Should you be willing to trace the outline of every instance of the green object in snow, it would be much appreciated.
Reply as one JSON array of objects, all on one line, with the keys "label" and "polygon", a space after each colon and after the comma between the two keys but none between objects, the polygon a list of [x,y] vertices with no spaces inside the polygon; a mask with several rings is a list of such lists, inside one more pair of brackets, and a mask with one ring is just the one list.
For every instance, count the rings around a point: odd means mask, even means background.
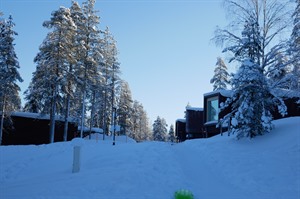
[{"label": "green object in snow", "polygon": [[175,199],[194,199],[194,197],[191,191],[185,190],[179,190],[177,191],[176,191],[174,195],[175,197]]}]

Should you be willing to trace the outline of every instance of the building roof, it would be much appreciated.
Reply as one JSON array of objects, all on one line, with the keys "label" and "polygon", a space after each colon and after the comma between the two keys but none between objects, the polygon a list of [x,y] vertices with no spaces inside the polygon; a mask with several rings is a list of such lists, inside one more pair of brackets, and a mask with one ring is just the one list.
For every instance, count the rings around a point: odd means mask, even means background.
[{"label": "building roof", "polygon": [[216,91],[209,92],[204,94],[204,97],[207,96],[219,94],[225,97],[231,97],[233,93],[233,91],[231,90],[214,90]]},{"label": "building roof", "polygon": [[177,119],[176,122],[179,122],[186,123],[186,119]]},{"label": "building roof", "polygon": [[[48,120],[50,119],[50,115],[48,114],[35,113],[29,112],[11,112],[11,116],[19,117],[30,118],[35,119]],[[64,117],[57,115],[56,114],[55,120],[62,121],[64,121]],[[75,122],[77,121],[76,118],[73,117],[69,117],[68,120],[70,122]]]},{"label": "building roof", "polygon": [[203,108],[193,107],[186,107],[186,110],[199,111],[203,111]]}]

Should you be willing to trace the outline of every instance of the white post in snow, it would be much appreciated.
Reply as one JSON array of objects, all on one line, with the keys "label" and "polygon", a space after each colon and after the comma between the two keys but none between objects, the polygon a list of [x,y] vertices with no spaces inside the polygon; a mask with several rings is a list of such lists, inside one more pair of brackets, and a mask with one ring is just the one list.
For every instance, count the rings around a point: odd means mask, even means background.
[{"label": "white post in snow", "polygon": [[73,159],[73,167],[72,172],[74,173],[78,173],[80,170],[80,153],[81,147],[79,146],[74,146]]},{"label": "white post in snow", "polygon": [[83,139],[79,138],[75,138],[72,140],[73,150],[73,164],[72,173],[78,173],[80,171],[81,159],[81,148],[83,144]]}]

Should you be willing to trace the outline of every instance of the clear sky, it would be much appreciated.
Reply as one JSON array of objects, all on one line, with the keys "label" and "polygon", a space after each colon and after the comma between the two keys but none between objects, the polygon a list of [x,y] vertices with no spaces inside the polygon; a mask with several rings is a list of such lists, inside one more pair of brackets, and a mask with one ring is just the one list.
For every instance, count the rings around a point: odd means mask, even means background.
[{"label": "clear sky", "polygon": [[[169,126],[175,123],[176,119],[184,117],[185,106],[189,103],[195,107],[203,107],[203,94],[213,90],[209,80],[212,78],[215,65],[218,56],[222,56],[221,49],[216,47],[211,40],[217,25],[223,27],[227,24],[221,0],[105,0],[96,0],[95,8],[101,18],[100,29],[104,30],[107,25],[118,42],[119,60],[121,64],[122,78],[129,83],[134,99],[142,103],[148,114],[151,124],[159,116],[165,118]],[[22,90],[21,95],[27,89],[36,67],[33,60],[37,53],[40,45],[48,32],[46,28],[42,27],[43,22],[50,19],[52,11],[56,10],[61,6],[70,7],[72,0],[0,0],[0,9],[6,19],[11,14],[16,25],[15,30],[18,34],[15,41],[15,48],[20,65],[20,73],[24,81],[20,86]],[[83,0],[77,0],[81,4]]]}]

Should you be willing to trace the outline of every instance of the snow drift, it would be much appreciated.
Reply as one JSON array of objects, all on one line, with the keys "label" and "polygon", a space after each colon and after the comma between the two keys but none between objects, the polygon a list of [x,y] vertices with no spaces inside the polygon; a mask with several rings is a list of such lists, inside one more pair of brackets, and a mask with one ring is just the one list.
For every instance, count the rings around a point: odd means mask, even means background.
[{"label": "snow drift", "polygon": [[223,198],[237,198],[241,199],[266,198],[278,199],[283,198],[296,199],[300,197],[300,117],[294,117],[279,120],[275,122],[275,129],[269,134],[251,140],[245,139],[237,141],[233,136],[229,137],[225,134],[207,139],[190,140],[179,144],[174,144],[159,142],[151,142],[137,143],[118,136],[116,145],[112,147],[112,141],[108,139],[105,141],[85,140],[81,150],[82,161],[80,173],[72,174],[72,161],[73,149],[72,142],[66,142],[35,146],[0,146],[0,198],[8,199],[23,198],[73,198],[123,199],[148,198],[171,199],[176,190],[185,189],[192,191],[196,199]]}]

